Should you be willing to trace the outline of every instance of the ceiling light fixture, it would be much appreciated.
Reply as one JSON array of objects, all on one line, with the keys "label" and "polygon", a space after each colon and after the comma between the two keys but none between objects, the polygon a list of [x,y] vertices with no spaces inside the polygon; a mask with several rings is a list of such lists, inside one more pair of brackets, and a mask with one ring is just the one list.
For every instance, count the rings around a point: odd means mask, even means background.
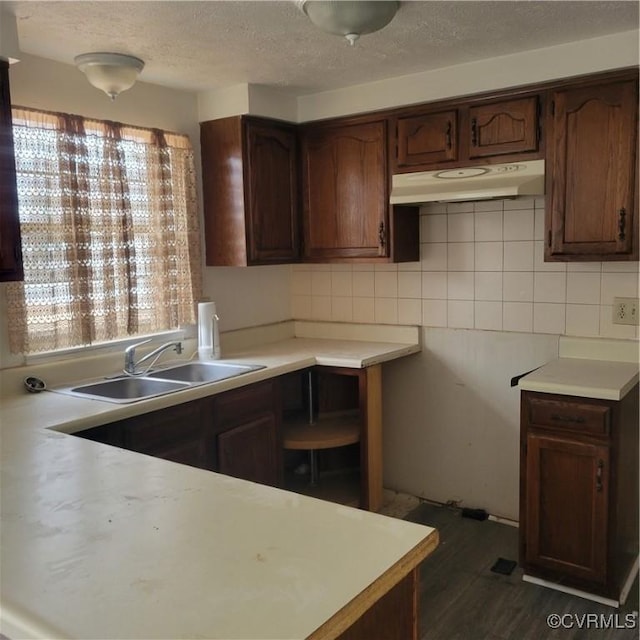
[{"label": "ceiling light fixture", "polygon": [[124,54],[100,52],[77,55],[74,60],[77,67],[82,71],[93,86],[103,91],[113,100],[122,92],[132,87],[145,64],[140,58]]},{"label": "ceiling light fixture", "polygon": [[341,0],[300,0],[299,5],[302,10],[316,26],[330,33],[343,36],[353,45],[360,36],[380,30],[392,20],[398,9],[401,2],[382,0],[357,0],[353,1]]}]

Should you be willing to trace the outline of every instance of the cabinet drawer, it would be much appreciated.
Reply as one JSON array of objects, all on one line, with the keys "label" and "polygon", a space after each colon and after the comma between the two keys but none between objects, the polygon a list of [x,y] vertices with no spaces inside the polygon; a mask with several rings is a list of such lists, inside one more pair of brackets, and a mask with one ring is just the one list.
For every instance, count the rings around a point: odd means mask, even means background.
[{"label": "cabinet drawer", "polygon": [[213,420],[216,429],[246,422],[248,418],[258,415],[275,411],[274,383],[271,380],[254,384],[223,393],[213,398]]},{"label": "cabinet drawer", "polygon": [[538,397],[534,394],[525,397],[526,416],[529,426],[550,429],[583,433],[589,435],[608,435],[610,430],[611,409],[608,405],[597,403],[592,403],[587,400],[563,400],[544,397]]}]

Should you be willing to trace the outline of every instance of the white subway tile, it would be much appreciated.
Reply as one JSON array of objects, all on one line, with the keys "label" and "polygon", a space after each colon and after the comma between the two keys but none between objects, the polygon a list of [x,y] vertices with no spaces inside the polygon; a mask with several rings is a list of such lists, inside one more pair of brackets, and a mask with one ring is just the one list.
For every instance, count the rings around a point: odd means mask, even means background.
[{"label": "white subway tile", "polygon": [[315,272],[331,271],[331,264],[321,263],[317,264],[310,264],[311,270]]},{"label": "white subway tile", "polygon": [[352,264],[348,263],[337,263],[333,264],[332,262],[331,267],[331,271],[334,272],[351,272],[352,270]]},{"label": "white subway tile", "polygon": [[385,324],[398,324],[398,303],[397,298],[375,298],[374,302],[375,316],[375,322]]},{"label": "white subway tile", "polygon": [[503,331],[526,332],[533,332],[533,303],[529,302],[503,302]]},{"label": "white subway tile", "polygon": [[526,240],[534,240],[534,213],[533,209],[524,209],[515,211],[507,211],[504,213],[503,226],[503,238],[505,241]]},{"label": "white subway tile", "polygon": [[447,327],[447,300],[422,300],[422,325],[426,326]]},{"label": "white subway tile", "polygon": [[598,305],[600,301],[601,273],[579,272],[567,272],[567,291],[566,300],[568,303],[582,305]]},{"label": "white subway tile", "polygon": [[474,201],[474,212],[502,212],[503,208],[503,200],[483,200],[479,201]]},{"label": "white subway tile", "polygon": [[503,243],[498,241],[486,242],[475,242],[475,271],[502,271],[503,267]]},{"label": "white subway tile", "polygon": [[639,263],[636,261],[614,261],[610,262],[602,262],[602,272],[622,272],[639,273]]},{"label": "white subway tile", "polygon": [[491,330],[502,330],[503,322],[503,302],[483,301],[476,301],[474,304],[474,325],[476,329]]},{"label": "white subway tile", "polygon": [[293,319],[312,319],[312,297],[309,295],[292,295],[292,313]]},{"label": "white subway tile", "polygon": [[420,207],[420,215],[446,214],[447,210],[447,204],[440,202],[432,202],[424,204]]},{"label": "white subway tile", "polygon": [[374,297],[354,297],[352,301],[353,317],[353,322],[370,323],[374,323],[375,321]]},{"label": "white subway tile", "polygon": [[474,272],[449,272],[447,275],[447,282],[448,300],[474,300]]},{"label": "white subway tile", "polygon": [[361,297],[374,297],[375,293],[375,272],[354,272],[352,275],[352,292],[354,296]]},{"label": "white subway tile", "polygon": [[474,234],[475,241],[499,241],[503,240],[503,214],[501,210],[498,211],[482,212],[477,212],[474,216],[475,229]]},{"label": "white subway tile", "polygon": [[375,298],[396,298],[398,294],[398,274],[395,272],[381,272],[375,271]]},{"label": "white subway tile", "polygon": [[447,242],[447,214],[439,214],[437,215],[422,216],[420,219],[420,240],[422,243]]},{"label": "white subway tile", "polygon": [[313,295],[312,300],[311,317],[315,320],[324,320],[328,321],[331,320],[331,300],[330,296],[317,296]]},{"label": "white subway tile", "polygon": [[370,263],[354,263],[352,266],[352,271],[355,272],[373,272],[374,270],[374,264]]},{"label": "white subway tile", "polygon": [[536,210],[540,210],[544,211],[545,209],[546,204],[545,197],[543,196],[538,196],[534,198],[534,207]]},{"label": "white subway tile", "polygon": [[420,298],[422,294],[422,272],[398,272],[398,298]]},{"label": "white subway tile", "polygon": [[353,312],[352,297],[331,297],[331,317],[332,321],[345,322],[351,322],[353,319]]},{"label": "white subway tile", "polygon": [[535,205],[535,198],[526,196],[522,197],[518,197],[513,199],[507,199],[509,198],[503,200],[503,205],[505,213],[508,211],[523,209],[533,209]]},{"label": "white subway tile", "polygon": [[447,235],[447,240],[450,242],[473,242],[474,238],[474,213],[460,213],[456,214],[448,214]]},{"label": "white subway tile", "polygon": [[423,271],[447,271],[447,243],[434,243],[430,244],[421,244],[421,266]]},{"label": "white subway tile", "polygon": [[397,272],[398,268],[397,263],[374,263],[374,271],[379,272]]},{"label": "white subway tile", "polygon": [[447,248],[448,255],[447,264],[448,271],[474,271],[474,242],[469,242],[453,243],[449,242]]},{"label": "white subway tile", "polygon": [[292,263],[291,268],[293,272],[304,272],[311,271],[311,265],[307,263],[300,263],[298,264],[293,264]]},{"label": "white subway tile", "polygon": [[540,209],[536,207],[534,214],[534,240],[544,240],[545,232],[545,213],[544,208]]},{"label": "white subway tile", "polygon": [[503,249],[504,253],[503,264],[504,271],[533,271],[533,263],[534,253],[533,241],[510,241],[504,242]]},{"label": "white subway tile", "polygon": [[533,319],[534,333],[560,334],[561,335],[565,333],[566,321],[566,305],[550,303],[534,302]]},{"label": "white subway tile", "polygon": [[502,272],[475,272],[475,300],[490,301],[502,301],[503,297],[503,276]]},{"label": "white subway tile", "polygon": [[353,275],[351,271],[337,271],[331,273],[331,296],[352,296],[353,292],[352,283]]},{"label": "white subway tile", "polygon": [[533,301],[533,288],[534,276],[533,272],[503,272],[503,300],[511,302],[529,302]]},{"label": "white subway tile", "polygon": [[600,307],[596,304],[566,304],[566,335],[575,336],[599,336],[600,314]]},{"label": "white subway tile", "polygon": [[556,273],[536,272],[534,275],[534,302],[551,303],[566,303],[566,273]]},{"label": "white subway tile", "polygon": [[536,240],[534,244],[534,271],[543,271],[547,272],[551,271],[558,272],[565,272],[567,269],[565,262],[545,262],[544,257],[544,242]]},{"label": "white subway tile", "polygon": [[472,301],[449,300],[447,304],[447,311],[448,327],[453,328],[474,328],[474,302]]},{"label": "white subway tile", "polygon": [[422,297],[426,299],[442,299],[446,300],[448,296],[447,291],[447,272],[422,272]]},{"label": "white subway tile", "polygon": [[314,296],[329,296],[331,293],[331,271],[313,271],[311,274],[311,294]]},{"label": "white subway tile", "polygon": [[414,299],[398,298],[398,323],[403,324],[416,325],[420,325],[422,321],[422,301],[419,299]]},{"label": "white subway tile", "polygon": [[469,201],[465,202],[453,202],[447,203],[447,213],[449,214],[464,213],[473,212],[473,202]]},{"label": "white subway tile", "polygon": [[567,272],[586,272],[599,273],[603,270],[601,262],[567,262]]},{"label": "white subway tile", "polygon": [[415,262],[406,262],[398,264],[398,271],[404,271],[408,272],[417,271],[417,272],[421,271],[421,264],[420,260]]},{"label": "white subway tile", "polygon": [[294,295],[311,295],[311,284],[312,274],[308,271],[295,271],[292,273],[291,286],[291,290]]},{"label": "white subway tile", "polygon": [[603,273],[601,275],[601,294],[600,305],[613,305],[613,297],[638,297],[638,273]]}]

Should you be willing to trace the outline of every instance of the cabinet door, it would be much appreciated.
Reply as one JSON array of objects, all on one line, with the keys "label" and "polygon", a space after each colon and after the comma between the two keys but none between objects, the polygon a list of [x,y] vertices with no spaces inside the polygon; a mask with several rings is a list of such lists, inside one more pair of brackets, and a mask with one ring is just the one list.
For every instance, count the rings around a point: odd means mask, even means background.
[{"label": "cabinet door", "polygon": [[265,415],[220,434],[218,438],[218,470],[224,474],[256,482],[275,486],[279,484],[278,462],[276,454],[277,442],[277,434],[276,421],[274,415]]},{"label": "cabinet door", "polygon": [[124,448],[157,457],[201,468],[206,468],[205,451],[205,440],[203,428],[203,401],[194,401],[136,417],[123,422]]},{"label": "cabinet door", "polygon": [[298,218],[297,137],[294,128],[263,121],[247,119],[245,133],[246,154],[245,175],[246,206],[248,218],[247,240],[248,244],[248,263],[253,264],[278,263],[294,261],[299,257]]},{"label": "cabinet door", "polygon": [[15,161],[12,128],[11,105],[9,85],[8,62],[0,60],[0,281],[8,281],[23,280],[21,243],[18,210]]},{"label": "cabinet door", "polygon": [[545,570],[556,571],[564,575],[599,584],[605,584],[607,577],[607,562],[609,471],[609,448],[603,445],[529,433],[527,437],[526,468],[525,563]]},{"label": "cabinet door", "polygon": [[634,237],[637,233],[637,193],[636,188],[638,84],[636,79],[594,86],[555,91],[552,96],[553,122],[550,149],[550,175],[548,197],[546,259],[557,259],[622,260],[637,257],[637,242],[634,248]]},{"label": "cabinet door", "polygon": [[537,151],[538,147],[538,97],[525,98],[469,107],[469,128],[467,132],[469,145],[469,155],[470,159]]},{"label": "cabinet door", "polygon": [[304,223],[304,256],[308,259],[326,260],[334,258],[353,258],[384,257],[389,255],[388,212],[388,186],[386,140],[386,120],[332,127],[308,127],[303,139]]},{"label": "cabinet door", "polygon": [[397,118],[396,127],[397,143],[394,169],[415,171],[440,163],[454,161],[458,158],[457,131],[457,109],[414,116]]}]

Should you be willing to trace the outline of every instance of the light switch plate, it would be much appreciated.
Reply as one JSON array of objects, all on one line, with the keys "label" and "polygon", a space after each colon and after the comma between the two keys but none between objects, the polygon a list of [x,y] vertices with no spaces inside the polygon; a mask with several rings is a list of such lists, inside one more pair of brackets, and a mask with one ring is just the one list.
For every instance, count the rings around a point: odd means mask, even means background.
[{"label": "light switch plate", "polygon": [[638,326],[639,324],[639,302],[638,298],[631,298],[615,297],[613,304],[613,324],[618,324]]}]

